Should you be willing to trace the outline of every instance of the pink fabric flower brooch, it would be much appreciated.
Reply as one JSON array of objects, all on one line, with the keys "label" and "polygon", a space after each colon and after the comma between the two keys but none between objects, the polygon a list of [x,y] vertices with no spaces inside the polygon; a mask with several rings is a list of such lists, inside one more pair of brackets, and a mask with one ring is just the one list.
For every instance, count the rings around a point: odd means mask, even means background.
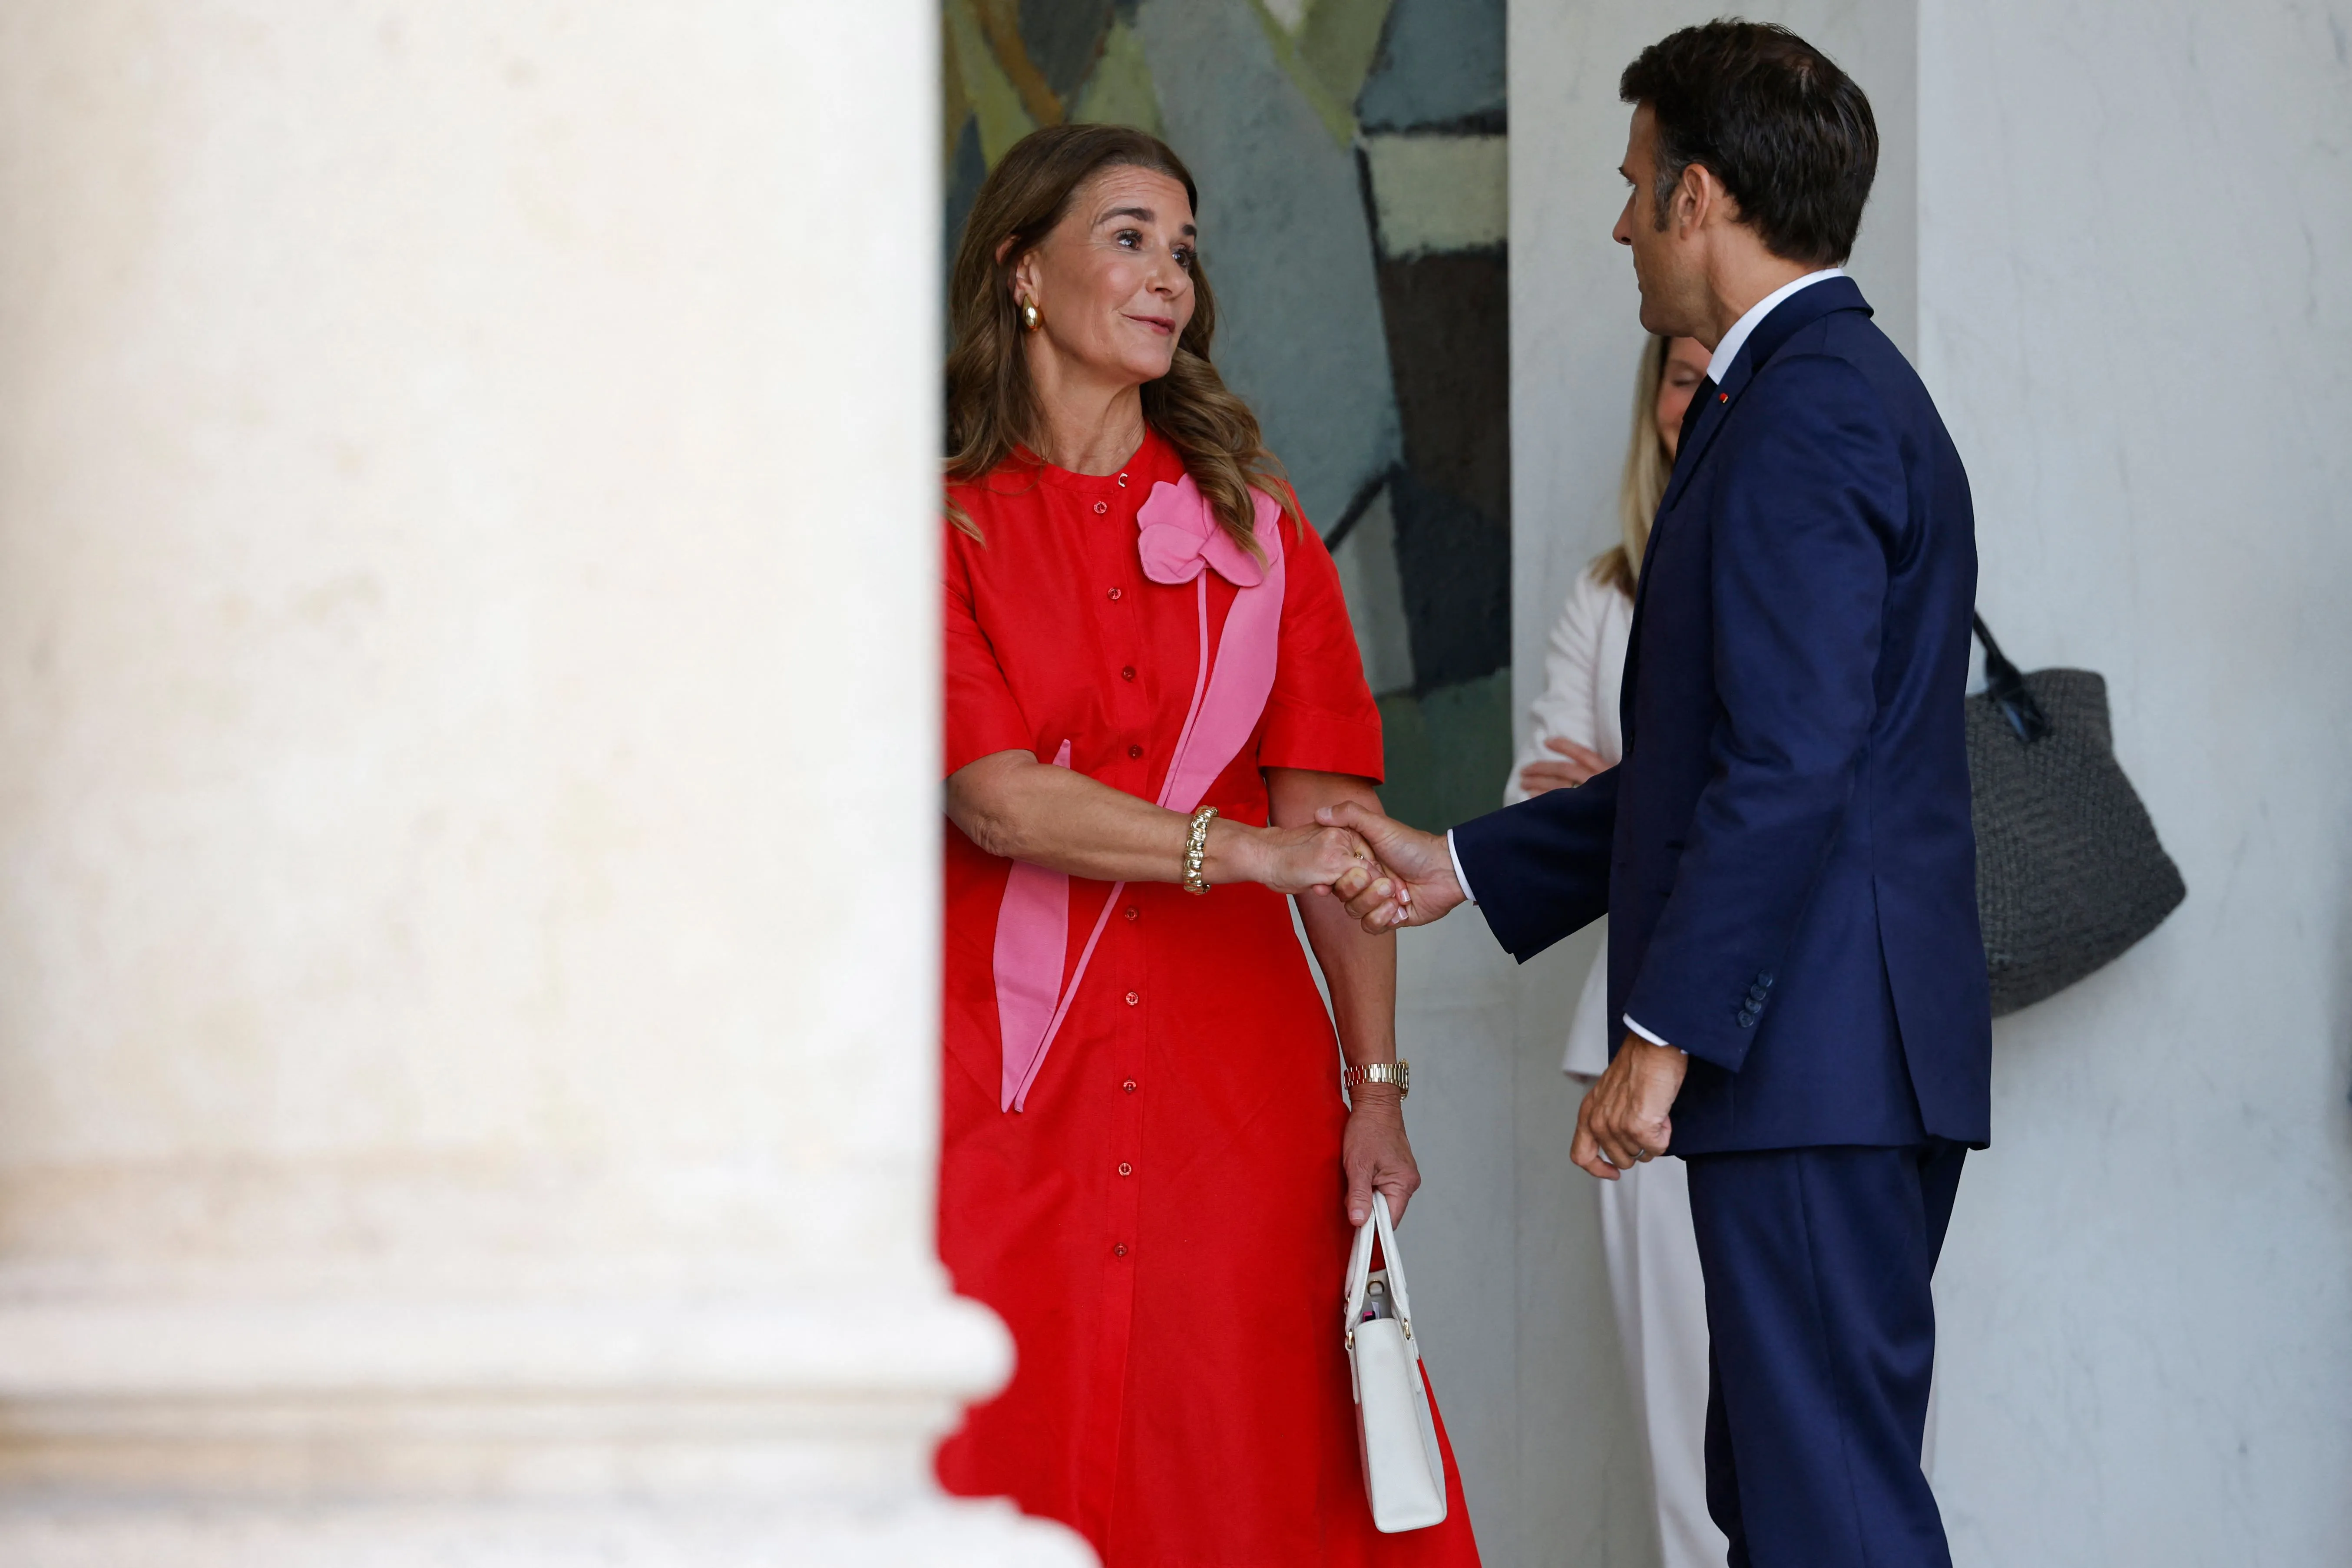
[{"label": "pink fabric flower brooch", "polygon": [[[1192,581],[1206,564],[1240,588],[1255,587],[1264,580],[1265,568],[1223,529],[1189,474],[1176,483],[1159,481],[1138,512],[1139,556],[1144,575],[1155,582],[1172,585]],[[1262,544],[1275,545],[1268,537],[1280,512],[1276,502],[1255,489],[1255,527]]]}]

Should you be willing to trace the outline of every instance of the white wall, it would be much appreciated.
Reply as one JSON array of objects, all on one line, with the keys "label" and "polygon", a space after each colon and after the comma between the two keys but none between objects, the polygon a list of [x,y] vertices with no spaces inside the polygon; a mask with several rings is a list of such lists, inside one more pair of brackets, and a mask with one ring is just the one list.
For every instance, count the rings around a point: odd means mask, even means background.
[{"label": "white wall", "polygon": [[1993,1150],[1971,1162],[1944,1268],[1944,1421],[1937,1474],[1959,1563],[2319,1564],[2352,1558],[2352,525],[2345,435],[2352,426],[2352,7],[2255,0],[1925,0],[1920,23],[1922,364],[1975,483],[1985,615],[2021,663],[2088,666],[2110,678],[2118,746],[2191,890],[2167,926],[2111,970],[1997,1029]]},{"label": "white wall", "polygon": [[[2097,668],[2112,681],[2118,746],[2190,885],[2190,899],[2160,932],[2110,971],[1997,1028],[1994,1149],[1971,1162],[1939,1287],[1945,1337],[1937,1479],[1962,1565],[2344,1562],[2352,1525],[2352,521],[2344,500],[2352,389],[2352,16],[2341,5],[1896,0],[1759,9],[1839,57],[1874,95],[1887,153],[1853,268],[1895,340],[1917,355],[1976,484],[1985,613],[2023,662]],[[1515,613],[1521,702],[1540,677],[1539,641],[1570,574],[1607,539],[1636,329],[1630,268],[1605,237],[1622,198],[1616,73],[1642,44],[1713,8],[1610,0],[1523,0],[1512,9]],[[1626,1520],[1626,1452],[1590,1195],[1563,1179],[1541,1131],[1568,1111],[1538,1069],[1584,962],[1580,951],[1531,965],[1519,988],[1520,1146],[1509,1199],[1527,1253],[1514,1350],[1517,1450],[1506,1563],[1652,1562],[1645,1522]]]}]

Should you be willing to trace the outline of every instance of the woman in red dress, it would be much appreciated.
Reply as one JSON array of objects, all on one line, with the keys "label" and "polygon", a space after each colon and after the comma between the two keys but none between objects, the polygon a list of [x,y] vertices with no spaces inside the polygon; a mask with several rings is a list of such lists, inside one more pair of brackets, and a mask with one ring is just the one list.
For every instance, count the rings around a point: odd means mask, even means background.
[{"label": "woman in red dress", "polygon": [[[1350,833],[1316,824],[1318,806],[1376,799],[1381,730],[1329,555],[1292,502],[1250,413],[1209,363],[1213,304],[1195,251],[1193,182],[1156,138],[1117,127],[1041,130],[1008,153],[978,195],[952,274],[945,575],[947,841],[941,1252],[958,1289],[1002,1314],[1018,1346],[1014,1378],[940,1447],[938,1469],[951,1491],[1002,1496],[1079,1529],[1110,1568],[1459,1568],[1478,1559],[1449,1448],[1446,1521],[1410,1533],[1375,1531],[1360,1468],[1339,1297],[1352,1231],[1380,1190],[1399,1212],[1418,1183],[1395,1082],[1362,1081],[1341,1100],[1341,1051],[1353,1070],[1393,1062],[1394,937],[1366,935],[1322,889],[1368,852]],[[1293,894],[1331,994],[1328,1014],[1292,928]]]}]

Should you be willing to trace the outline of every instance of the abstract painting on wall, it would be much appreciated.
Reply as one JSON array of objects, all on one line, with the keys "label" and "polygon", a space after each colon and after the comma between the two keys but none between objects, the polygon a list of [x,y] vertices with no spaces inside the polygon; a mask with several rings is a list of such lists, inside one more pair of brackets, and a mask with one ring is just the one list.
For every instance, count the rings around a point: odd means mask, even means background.
[{"label": "abstract painting on wall", "polygon": [[1438,826],[1496,806],[1511,756],[1505,0],[942,0],[947,220],[950,248],[982,177],[1007,148],[1035,126],[1073,121],[1134,124],[1166,138],[1200,182],[1202,258],[1221,306],[1215,359],[1227,383],[1249,400],[1340,567],[1365,665],[1387,726],[1387,805],[1405,820]]}]

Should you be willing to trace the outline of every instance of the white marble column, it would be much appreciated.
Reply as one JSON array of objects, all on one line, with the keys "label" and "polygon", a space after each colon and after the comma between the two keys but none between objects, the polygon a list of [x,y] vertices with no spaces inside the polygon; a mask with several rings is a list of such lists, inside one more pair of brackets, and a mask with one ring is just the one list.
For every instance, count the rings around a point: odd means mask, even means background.
[{"label": "white marble column", "polygon": [[992,1318],[950,1297],[930,1245],[936,1007],[937,74],[929,0],[459,5],[259,0],[18,0],[0,10],[0,1560],[12,1564],[1074,1563],[1070,1537],[935,1493],[928,1453],[961,1403],[1002,1381],[1011,1349]]}]

